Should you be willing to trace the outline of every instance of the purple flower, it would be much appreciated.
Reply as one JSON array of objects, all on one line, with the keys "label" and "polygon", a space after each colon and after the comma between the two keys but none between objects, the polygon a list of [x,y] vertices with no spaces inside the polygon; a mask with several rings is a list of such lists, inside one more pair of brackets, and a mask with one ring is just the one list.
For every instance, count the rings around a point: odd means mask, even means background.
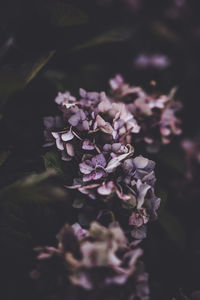
[{"label": "purple flower", "polygon": [[80,172],[85,175],[83,175],[83,181],[85,182],[94,180],[98,180],[102,178],[103,177],[105,177],[106,173],[104,169],[106,165],[106,160],[103,154],[99,154],[95,156],[90,160],[86,160],[79,164]]},{"label": "purple flower", "polygon": [[[113,223],[107,228],[102,226],[96,222],[92,222],[90,226],[89,230],[85,230],[77,223],[71,226],[65,225],[61,230],[57,236],[59,242],[57,247],[53,251],[48,247],[42,247],[37,249],[39,256],[46,256],[38,261],[37,270],[33,270],[38,275],[31,277],[37,280],[54,274],[54,283],[59,279],[58,293],[61,288],[67,292],[70,283],[70,292],[78,286],[85,290],[91,295],[97,288],[101,292],[111,286],[115,293],[115,288],[122,285],[125,287],[130,284],[131,296],[137,296],[144,291],[140,287],[141,282],[145,283],[146,289],[145,298],[138,299],[147,299],[148,291],[148,276],[144,271],[139,259],[144,251],[137,247],[137,243],[128,244],[128,241],[118,223]],[[41,262],[45,259],[46,263]]]}]

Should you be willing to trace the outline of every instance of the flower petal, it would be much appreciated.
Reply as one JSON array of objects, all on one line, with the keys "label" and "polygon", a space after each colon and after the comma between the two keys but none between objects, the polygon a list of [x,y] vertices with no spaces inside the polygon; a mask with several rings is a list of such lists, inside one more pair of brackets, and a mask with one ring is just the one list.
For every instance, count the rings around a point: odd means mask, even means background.
[{"label": "flower petal", "polygon": [[82,147],[82,149],[87,150],[94,150],[95,148],[93,144],[90,140],[84,140]]},{"label": "flower petal", "polygon": [[57,148],[60,150],[64,150],[64,146],[63,143],[60,138],[57,138],[56,141]]},{"label": "flower petal", "polygon": [[74,137],[73,133],[71,131],[67,131],[69,132],[64,133],[61,135],[61,139],[64,141],[68,141],[73,139]]},{"label": "flower petal", "polygon": [[79,164],[80,171],[82,174],[86,174],[86,175],[91,173],[93,169],[92,163],[88,160],[85,161]]},{"label": "flower petal", "polygon": [[100,195],[110,195],[113,191],[114,187],[114,183],[111,181],[110,181],[106,184],[102,184],[97,190]]},{"label": "flower petal", "polygon": [[69,156],[74,157],[75,155],[74,146],[70,143],[66,143],[66,150]]},{"label": "flower petal", "polygon": [[148,164],[149,160],[148,159],[143,157],[144,156],[139,156],[135,158],[134,157],[133,161],[136,168],[144,169]]},{"label": "flower petal", "polygon": [[92,158],[92,164],[96,167],[103,167],[103,169],[106,165],[106,160],[103,154],[101,153],[97,155]]}]

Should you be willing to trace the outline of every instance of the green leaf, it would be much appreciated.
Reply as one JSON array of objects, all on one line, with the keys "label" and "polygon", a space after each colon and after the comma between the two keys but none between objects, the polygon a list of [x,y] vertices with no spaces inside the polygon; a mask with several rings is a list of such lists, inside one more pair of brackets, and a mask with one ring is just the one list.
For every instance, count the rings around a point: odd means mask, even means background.
[{"label": "green leaf", "polygon": [[35,62],[22,64],[24,65],[18,67],[17,70],[1,71],[0,72],[0,109],[6,103],[7,99],[13,95],[15,93],[21,90],[32,80],[36,77],[36,76],[41,70],[49,61],[53,56],[55,52],[56,51],[50,51],[49,53],[41,58],[41,57]]},{"label": "green leaf", "polygon": [[49,1],[46,3],[42,3],[41,1],[41,4],[39,8],[39,12],[40,16],[52,25],[52,26],[61,28],[71,26],[85,24],[88,20],[88,18],[85,12],[78,7],[71,3],[69,3],[62,1]]},{"label": "green leaf", "polygon": [[129,28],[123,27],[119,27],[121,28],[116,28],[108,31],[80,45],[73,48],[72,51],[82,50],[83,49],[96,46],[98,45],[125,41],[132,37],[133,33],[133,30]]},{"label": "green leaf", "polygon": [[57,173],[61,175],[63,174],[63,172],[61,168],[61,162],[60,157],[58,152],[54,150],[52,150],[48,152],[43,156],[44,164],[46,169],[51,169],[49,168],[56,170]]},{"label": "green leaf", "polygon": [[32,69],[28,74],[26,77],[26,84],[30,82],[39,72],[48,62],[52,57],[55,53],[55,51],[50,51],[47,55],[41,58],[36,62],[32,68]]},{"label": "green leaf", "polygon": [[1,152],[0,153],[0,166],[2,166],[4,162],[5,162],[8,157],[10,153],[10,151],[3,151]]}]

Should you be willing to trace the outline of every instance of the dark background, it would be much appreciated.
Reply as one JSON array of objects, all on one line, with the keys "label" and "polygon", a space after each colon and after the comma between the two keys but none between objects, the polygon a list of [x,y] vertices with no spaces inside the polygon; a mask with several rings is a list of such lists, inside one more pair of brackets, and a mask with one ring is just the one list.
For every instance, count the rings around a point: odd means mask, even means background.
[{"label": "dark background", "polygon": [[[76,96],[80,87],[94,91],[109,90],[108,79],[120,72],[127,81],[135,85],[140,85],[148,91],[156,90],[167,94],[175,85],[178,89],[176,96],[183,104],[184,108],[181,115],[183,122],[183,137],[173,139],[171,145],[163,147],[160,152],[152,157],[157,163],[156,173],[158,178],[157,192],[163,198],[158,221],[148,227],[148,237],[143,244],[145,251],[144,260],[150,277],[151,299],[172,299],[181,289],[188,295],[195,290],[200,289],[200,228],[198,203],[200,199],[199,174],[198,166],[192,182],[186,181],[184,155],[179,142],[184,137],[192,138],[199,134],[200,68],[200,13],[197,1],[175,0],[163,1],[155,0],[147,1],[143,0],[83,1],[70,1],[62,0],[42,1],[2,0],[0,6],[0,189],[0,267],[2,288],[0,291],[2,299],[36,299],[34,286],[28,276],[35,263],[33,248],[38,245],[56,244],[55,235],[66,221],[73,222],[73,215],[68,205],[66,191],[61,188],[62,178],[42,178],[34,177],[30,184],[24,184],[23,178],[33,172],[39,173],[49,166],[45,154],[47,150],[43,148],[43,116],[57,115],[57,108],[53,101],[58,91],[70,90]],[[169,65],[164,68],[148,67],[139,69],[134,62],[139,54],[163,54],[169,59]],[[52,165],[60,170],[59,158]],[[150,85],[152,79],[158,83],[153,89]]]}]

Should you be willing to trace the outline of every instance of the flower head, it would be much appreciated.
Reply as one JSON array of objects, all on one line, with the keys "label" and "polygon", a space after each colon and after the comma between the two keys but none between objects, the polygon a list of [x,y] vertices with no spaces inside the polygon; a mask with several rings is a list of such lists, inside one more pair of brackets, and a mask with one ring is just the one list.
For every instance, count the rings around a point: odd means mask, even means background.
[{"label": "flower head", "polygon": [[[65,225],[57,236],[59,242],[57,248],[49,247],[42,247],[35,249],[38,253],[38,268],[33,273],[37,272],[39,281],[43,276],[52,276],[53,272],[55,283],[60,277],[60,284],[58,287],[58,293],[60,288],[73,291],[73,289],[81,288],[91,296],[94,291],[98,289],[100,293],[105,292],[105,297],[110,286],[115,294],[117,287],[121,286],[126,287],[131,284],[131,295],[138,296],[144,290],[140,287],[141,282],[145,283],[146,289],[145,298],[139,297],[140,300],[148,299],[148,275],[144,272],[139,259],[142,254],[142,250],[133,244],[129,244],[122,230],[117,223],[111,224],[107,229],[94,221],[90,226],[89,230],[85,230],[77,223],[71,226]],[[120,297],[118,299],[124,299]]]}]

